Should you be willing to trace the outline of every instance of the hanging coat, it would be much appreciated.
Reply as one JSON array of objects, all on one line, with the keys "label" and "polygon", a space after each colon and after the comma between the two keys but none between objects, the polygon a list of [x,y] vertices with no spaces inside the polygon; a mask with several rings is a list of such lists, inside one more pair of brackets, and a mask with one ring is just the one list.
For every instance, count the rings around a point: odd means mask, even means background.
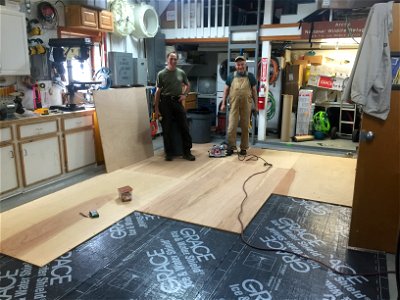
[{"label": "hanging coat", "polygon": [[355,103],[362,105],[363,112],[386,121],[390,108],[390,98],[392,82],[391,63],[389,40],[389,34],[392,30],[392,11],[393,1],[386,3],[380,3],[373,5],[369,13],[352,71],[348,82],[342,95],[342,101],[350,100]]}]

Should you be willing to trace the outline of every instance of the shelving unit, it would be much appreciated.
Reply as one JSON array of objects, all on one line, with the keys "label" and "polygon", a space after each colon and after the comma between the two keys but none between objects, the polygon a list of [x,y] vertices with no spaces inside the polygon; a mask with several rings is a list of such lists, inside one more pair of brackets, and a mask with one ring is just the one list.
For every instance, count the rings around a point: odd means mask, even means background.
[{"label": "shelving unit", "polygon": [[[335,107],[339,108],[339,126],[337,134],[343,138],[352,138],[352,133],[354,132],[355,128],[357,113],[357,108],[356,104],[344,103],[341,101],[339,102],[330,102],[319,104],[317,105],[325,107],[325,109]],[[326,90],[342,92],[346,78],[336,77],[321,76],[317,75],[311,75],[307,85],[313,87]],[[351,120],[344,120],[343,117],[345,111],[353,114]],[[343,132],[343,125],[351,125],[351,133],[347,133]]]}]

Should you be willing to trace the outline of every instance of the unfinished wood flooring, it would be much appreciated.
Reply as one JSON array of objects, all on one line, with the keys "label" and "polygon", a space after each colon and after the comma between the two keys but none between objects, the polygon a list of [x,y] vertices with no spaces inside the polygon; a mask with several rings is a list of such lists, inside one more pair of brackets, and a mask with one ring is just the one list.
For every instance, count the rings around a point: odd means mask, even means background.
[{"label": "unfinished wood flooring", "polygon": [[[167,163],[160,154],[125,168],[107,174],[103,174],[1,214],[1,252],[36,265],[42,266],[83,242],[135,210],[137,210],[239,233],[240,228],[237,219],[240,203],[243,198],[242,185],[247,176],[264,169],[262,161],[253,161],[239,162],[236,156],[224,158],[208,158],[207,148],[211,145],[195,145],[193,151],[197,159],[194,163],[179,158]],[[268,173],[254,177],[247,185],[249,196],[243,217],[244,223],[248,224],[271,193],[276,193],[351,206],[352,201],[356,160],[352,159],[271,150],[251,149],[250,152],[261,156],[274,165]],[[133,187],[133,202],[121,203],[118,199],[118,187],[129,185]],[[80,213],[86,213],[92,209],[97,209],[100,215],[98,219],[83,218]]]}]

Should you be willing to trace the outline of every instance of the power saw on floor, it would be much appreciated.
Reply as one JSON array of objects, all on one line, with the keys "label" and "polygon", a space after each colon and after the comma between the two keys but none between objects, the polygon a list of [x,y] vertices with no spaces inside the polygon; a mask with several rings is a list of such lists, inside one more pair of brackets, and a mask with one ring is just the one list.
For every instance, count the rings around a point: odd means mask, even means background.
[{"label": "power saw on floor", "polygon": [[217,157],[215,158],[223,157],[227,156],[227,145],[223,143],[224,144],[218,145],[213,145],[208,152],[209,152],[209,157]]}]

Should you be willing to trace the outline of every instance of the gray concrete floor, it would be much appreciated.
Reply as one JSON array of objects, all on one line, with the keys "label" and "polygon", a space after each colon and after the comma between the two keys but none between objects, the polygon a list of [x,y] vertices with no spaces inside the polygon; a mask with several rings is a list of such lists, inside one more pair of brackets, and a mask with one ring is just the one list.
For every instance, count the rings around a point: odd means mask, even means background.
[{"label": "gray concrete floor", "polygon": [[[342,139],[315,141],[297,143],[289,142],[291,143],[281,142],[275,135],[267,136],[266,141],[257,142],[250,147],[280,150],[302,152],[317,154],[339,156],[343,156],[356,155],[356,148],[358,144],[351,141]],[[0,202],[0,212],[3,212],[39,198],[46,195],[93,177],[105,173],[105,168],[103,164],[102,166],[89,167],[85,172],[69,178],[56,181],[47,184],[39,188],[22,193],[4,200]],[[390,299],[397,299],[397,291],[395,275],[390,274],[388,277],[389,281]],[[163,143],[162,136],[157,136],[153,141],[153,147],[155,151],[161,151],[163,148]],[[387,254],[387,266],[388,270],[395,270],[395,256],[391,254]],[[212,139],[211,143],[219,144],[225,141],[225,136],[219,135],[212,135]]]}]

